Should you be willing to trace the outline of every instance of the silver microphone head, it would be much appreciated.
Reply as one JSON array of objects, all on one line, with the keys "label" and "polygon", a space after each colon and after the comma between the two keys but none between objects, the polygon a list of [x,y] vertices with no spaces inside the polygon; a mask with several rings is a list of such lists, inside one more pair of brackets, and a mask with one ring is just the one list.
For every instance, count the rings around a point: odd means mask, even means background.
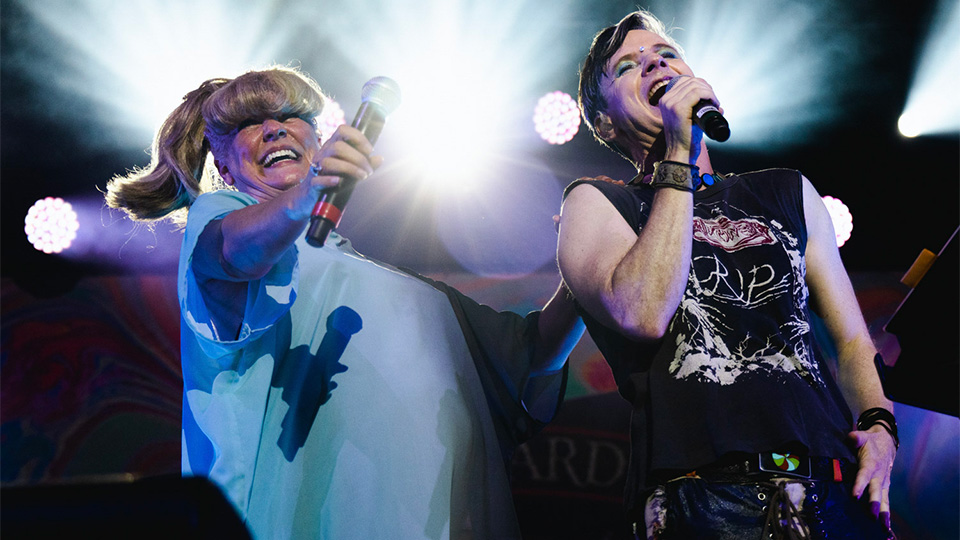
[{"label": "silver microphone head", "polygon": [[379,76],[371,79],[361,88],[361,101],[374,103],[384,110],[384,114],[390,114],[400,105],[401,99],[401,94],[399,86],[393,79],[383,76]]}]

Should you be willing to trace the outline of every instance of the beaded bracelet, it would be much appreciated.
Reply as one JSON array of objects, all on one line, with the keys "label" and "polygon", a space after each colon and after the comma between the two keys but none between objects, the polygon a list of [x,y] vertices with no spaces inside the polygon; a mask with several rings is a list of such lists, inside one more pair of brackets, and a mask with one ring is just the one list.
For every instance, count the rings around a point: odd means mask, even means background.
[{"label": "beaded bracelet", "polygon": [[899,441],[897,425],[894,415],[885,408],[878,407],[867,410],[861,413],[857,421],[857,430],[864,431],[876,425],[883,427],[891,436],[894,440],[895,444],[895,448],[899,449]]},{"label": "beaded bracelet", "polygon": [[675,161],[663,160],[655,163],[651,185],[656,188],[665,187],[691,192],[695,192],[699,188],[701,181],[698,167],[690,164]]}]

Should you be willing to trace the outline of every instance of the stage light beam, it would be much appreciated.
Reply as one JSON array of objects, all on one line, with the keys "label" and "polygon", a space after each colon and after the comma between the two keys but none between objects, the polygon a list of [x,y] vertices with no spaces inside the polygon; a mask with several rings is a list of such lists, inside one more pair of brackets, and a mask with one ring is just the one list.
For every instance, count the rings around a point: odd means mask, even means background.
[{"label": "stage light beam", "polygon": [[663,6],[661,16],[669,26],[674,16],[684,24],[672,34],[685,48],[685,59],[697,76],[706,80],[713,88],[730,123],[731,138],[722,144],[724,148],[757,148],[770,151],[804,142],[843,113],[845,102],[853,86],[848,79],[861,58],[845,51],[856,51],[856,37],[845,23],[851,16],[850,8],[843,3],[820,0],[799,3],[786,0],[716,2],[712,0],[691,0]]},{"label": "stage light beam", "polygon": [[956,100],[957,90],[960,86],[960,4],[955,0],[941,0],[931,20],[931,26],[923,47],[903,112],[898,121],[898,130],[906,137],[914,137],[922,135],[942,135],[960,132],[960,100]]},{"label": "stage light beam", "polygon": [[[49,48],[56,64],[19,59],[9,64],[10,68],[22,71],[54,96],[63,95],[65,99],[47,101],[40,113],[78,117],[99,128],[95,137],[83,137],[82,142],[93,147],[146,148],[162,121],[181,101],[184,95],[205,80],[214,77],[233,77],[246,71],[273,63],[282,41],[277,37],[291,35],[296,22],[280,17],[269,2],[246,4],[241,10],[230,0],[213,0],[201,2],[142,0],[134,2],[79,0],[72,2],[40,2],[29,0],[16,0],[48,33],[45,41],[33,44],[39,48]],[[84,132],[92,132],[88,124]]]}]

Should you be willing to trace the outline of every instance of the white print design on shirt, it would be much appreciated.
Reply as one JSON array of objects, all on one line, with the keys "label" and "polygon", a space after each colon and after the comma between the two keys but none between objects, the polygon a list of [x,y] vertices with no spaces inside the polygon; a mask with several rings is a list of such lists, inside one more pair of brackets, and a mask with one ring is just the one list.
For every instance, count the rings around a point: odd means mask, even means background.
[{"label": "white print design on shirt", "polygon": [[[692,379],[726,385],[735,383],[739,377],[749,373],[777,373],[798,375],[816,385],[823,385],[819,369],[804,342],[811,330],[810,324],[799,315],[805,313],[808,294],[804,281],[805,263],[797,238],[785,230],[778,222],[744,215],[737,219],[731,219],[715,208],[711,219],[694,218],[694,240],[712,245],[730,253],[755,247],[781,245],[789,262],[778,265],[763,263],[743,268],[729,267],[715,254],[695,256],[691,265],[688,286],[670,328],[678,328],[676,354],[669,367],[670,374],[677,379]],[[733,336],[736,318],[766,304],[777,302],[792,302],[793,314],[774,335],[764,336],[748,333]],[[726,208],[726,213],[743,212],[733,208]]]}]

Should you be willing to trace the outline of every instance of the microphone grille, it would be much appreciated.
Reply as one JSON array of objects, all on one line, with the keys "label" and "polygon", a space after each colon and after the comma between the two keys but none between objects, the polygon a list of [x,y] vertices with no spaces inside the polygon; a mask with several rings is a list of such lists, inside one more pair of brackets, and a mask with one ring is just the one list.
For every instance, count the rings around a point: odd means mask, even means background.
[{"label": "microphone grille", "polygon": [[399,86],[393,79],[383,76],[379,76],[371,79],[362,87],[361,94],[361,98],[363,102],[373,102],[380,106],[386,114],[390,114],[400,105],[401,99],[401,94]]}]

